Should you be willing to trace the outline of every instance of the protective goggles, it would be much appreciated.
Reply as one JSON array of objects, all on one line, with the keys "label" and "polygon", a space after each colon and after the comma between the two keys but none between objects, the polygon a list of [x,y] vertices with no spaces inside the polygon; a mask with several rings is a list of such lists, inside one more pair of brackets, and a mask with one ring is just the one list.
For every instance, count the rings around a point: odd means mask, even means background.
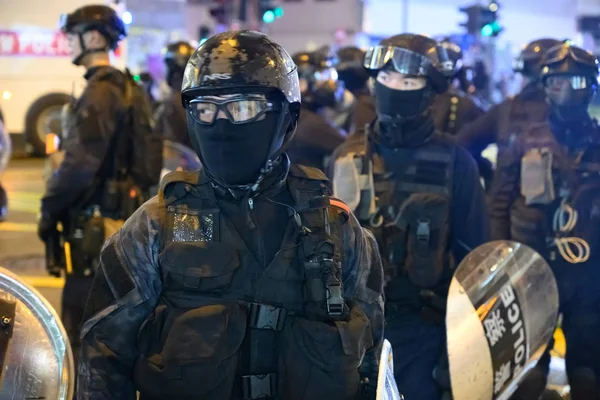
[{"label": "protective goggles", "polygon": [[591,67],[598,65],[598,61],[594,55],[582,49],[565,44],[551,48],[546,54],[544,61],[544,65],[548,65],[564,61],[568,57],[580,64],[587,65]]},{"label": "protective goggles", "polygon": [[403,48],[388,46],[376,46],[369,49],[365,56],[364,67],[372,71],[382,70],[391,60],[394,70],[405,75],[422,76],[427,76],[427,71],[432,67],[439,68],[442,73],[448,73],[453,71],[454,67],[453,62],[449,60],[442,62],[438,67],[428,58],[422,55]]},{"label": "protective goggles", "polygon": [[190,114],[195,121],[201,124],[208,125],[213,125],[221,111],[232,124],[242,124],[252,122],[258,120],[265,115],[266,112],[281,109],[281,105],[267,100],[264,96],[258,95],[243,95],[224,99],[220,99],[211,97],[199,97],[189,102],[187,109]]},{"label": "protective goggles", "polygon": [[548,76],[545,80],[545,86],[549,88],[554,88],[558,89],[566,86],[570,86],[573,90],[577,90],[584,89],[588,87],[588,80],[585,76],[573,75],[554,75]]}]

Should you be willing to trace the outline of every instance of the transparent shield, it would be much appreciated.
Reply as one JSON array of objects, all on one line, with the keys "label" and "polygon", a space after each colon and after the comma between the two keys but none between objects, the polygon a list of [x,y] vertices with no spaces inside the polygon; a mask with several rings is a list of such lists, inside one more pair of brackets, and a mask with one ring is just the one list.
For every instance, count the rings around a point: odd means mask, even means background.
[{"label": "transparent shield", "polygon": [[27,399],[47,399],[68,400],[72,399],[74,388],[74,364],[69,341],[57,315],[50,304],[34,289],[22,281],[15,275],[4,268],[0,268],[0,302],[16,303],[12,334],[8,342],[3,367],[2,381],[0,385],[0,398],[8,400]]},{"label": "transparent shield", "polygon": [[457,268],[449,290],[446,321],[448,353],[453,396],[455,400],[475,400],[508,399],[516,389],[528,370],[535,366],[545,349],[555,329],[558,313],[558,293],[555,278],[547,263],[539,254],[527,246],[512,241],[495,241],[483,245],[472,251]]},{"label": "transparent shield", "polygon": [[380,358],[376,400],[402,400],[403,396],[399,393],[394,376],[393,363],[393,353],[391,344],[385,339],[382,348],[382,353]]}]

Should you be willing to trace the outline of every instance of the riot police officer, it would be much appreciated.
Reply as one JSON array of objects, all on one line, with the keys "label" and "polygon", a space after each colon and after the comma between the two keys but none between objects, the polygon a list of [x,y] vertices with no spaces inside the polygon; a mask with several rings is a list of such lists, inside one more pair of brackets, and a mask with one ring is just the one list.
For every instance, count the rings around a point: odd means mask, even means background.
[{"label": "riot police officer", "polygon": [[546,103],[543,89],[540,83],[540,64],[543,56],[547,50],[553,46],[560,44],[559,40],[544,38],[533,41],[525,46],[515,64],[514,71],[521,74],[528,82],[519,94],[491,107],[487,113],[471,123],[463,127],[458,134],[459,143],[466,147],[472,154],[478,156],[490,144],[497,144],[498,148],[497,164],[501,163],[505,148],[521,133],[525,131],[529,125],[543,121],[547,115],[548,107]]},{"label": "riot police officer", "polygon": [[192,144],[203,164],[202,172],[174,172],[163,179],[159,196],[144,204],[105,245],[85,317],[78,393],[84,398],[135,398],[136,389],[142,399],[198,398],[207,399],[355,399],[378,363],[372,364],[383,338],[382,271],[373,237],[363,230],[343,203],[328,196],[327,179],[319,170],[291,164],[283,149],[295,131],[300,109],[300,90],[296,66],[286,51],[263,34],[249,30],[217,34],[199,46],[188,62],[182,92]]},{"label": "riot police officer", "polygon": [[325,168],[329,157],[338,146],[345,140],[344,136],[331,120],[325,117],[325,112],[334,110],[342,99],[344,91],[337,81],[337,74],[328,57],[320,52],[302,52],[294,55],[293,59],[298,68],[302,98],[302,109],[296,133],[288,148],[288,153],[292,162],[321,169]]},{"label": "riot police officer", "polygon": [[[139,166],[134,163],[145,158],[151,163],[162,154],[160,142],[157,156],[154,148],[132,148],[131,144],[138,144],[137,132],[144,136],[142,143],[150,143],[153,139],[143,128],[147,127],[139,117],[143,106],[149,107],[144,91],[132,78],[111,66],[109,54],[126,35],[124,24],[112,8],[101,5],[89,5],[77,9],[61,18],[62,29],[66,34],[73,64],[85,67],[87,85],[81,96],[71,104],[66,123],[63,143],[64,159],[47,182],[46,191],[41,201],[41,216],[38,227],[38,235],[46,244],[48,252],[57,256],[61,253],[57,248],[62,241],[57,231],[57,223],[62,222],[66,254],[65,262],[67,275],[62,297],[62,319],[76,356],[80,343],[79,328],[95,265],[104,239],[119,227],[122,220],[143,201],[141,176],[132,174],[141,169],[144,174],[151,174],[152,164]],[[60,274],[53,263],[48,263],[49,272],[56,275]],[[156,177],[158,181],[162,161],[159,157]],[[151,119],[151,110],[146,113]]]},{"label": "riot police officer", "polygon": [[156,115],[157,127],[163,134],[165,139],[185,145],[187,147],[191,148],[191,144],[187,130],[185,111],[181,104],[180,93],[185,67],[194,49],[189,43],[182,41],[178,41],[167,46],[164,60],[167,68],[166,77],[166,81],[171,91],[168,98],[159,106]]},{"label": "riot police officer", "polygon": [[570,44],[559,44],[547,52],[541,67],[541,79],[550,108],[547,121],[532,126],[508,148],[499,169],[492,193],[491,212],[494,238],[510,238],[531,246],[548,260],[556,277],[560,299],[560,310],[563,315],[562,327],[567,343],[566,366],[573,400],[597,399],[600,393],[600,306],[600,272],[598,268],[600,244],[598,206],[600,199],[600,180],[597,167],[600,160],[600,131],[596,122],[589,115],[587,109],[597,89],[598,61],[592,54]]},{"label": "riot police officer", "polygon": [[472,157],[449,137],[436,131],[431,108],[435,96],[447,91],[448,81],[444,73],[453,67],[445,51],[436,41],[422,35],[402,34],[384,40],[366,53],[365,65],[376,77],[374,92],[378,117],[367,129],[352,136],[336,152],[334,179],[334,193],[354,209],[359,220],[375,234],[382,254],[386,275],[386,336],[395,351],[394,372],[399,390],[408,399],[438,399],[449,389],[445,356],[444,306],[453,269],[470,250],[487,241],[489,235],[488,216],[476,166]]},{"label": "riot police officer", "polygon": [[345,89],[351,92],[354,97],[355,101],[350,115],[349,124],[345,130],[349,133],[353,132],[371,122],[376,118],[375,105],[373,97],[368,87],[368,83],[370,76],[363,65],[365,52],[357,47],[350,46],[339,49],[337,53],[337,61],[335,65],[338,74],[338,78],[344,85]]},{"label": "riot police officer", "polygon": [[462,49],[457,45],[449,41],[445,40],[440,43],[445,49],[447,54],[453,65],[452,71],[449,75],[450,84],[447,91],[437,96],[436,96],[433,106],[433,116],[436,127],[439,131],[454,135],[465,125],[473,121],[484,114],[482,107],[476,103],[474,99],[466,94],[456,89],[453,84],[462,68]]}]

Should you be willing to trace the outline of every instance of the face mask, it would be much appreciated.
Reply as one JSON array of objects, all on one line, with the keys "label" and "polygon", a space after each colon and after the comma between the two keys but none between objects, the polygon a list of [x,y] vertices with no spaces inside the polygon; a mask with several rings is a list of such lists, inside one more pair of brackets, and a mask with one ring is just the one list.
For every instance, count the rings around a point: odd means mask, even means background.
[{"label": "face mask", "polygon": [[387,116],[399,121],[416,118],[425,111],[429,104],[428,100],[430,89],[426,87],[422,89],[406,91],[392,89],[375,80],[375,94],[377,113],[381,116]]},{"label": "face mask", "polygon": [[399,146],[413,144],[426,140],[433,132],[433,128],[429,106],[433,97],[428,86],[418,90],[404,91],[392,89],[376,81],[375,84],[375,95],[377,112],[379,117],[379,130],[383,140],[390,146]]},{"label": "face mask", "polygon": [[282,143],[276,143],[272,147],[271,142],[276,132],[280,113],[271,112],[266,114],[264,119],[243,124],[233,124],[227,119],[218,119],[211,125],[203,125],[195,122],[191,115],[187,116],[189,130],[193,147],[199,156],[203,164],[213,177],[219,182],[226,185],[250,185],[256,182],[270,155],[271,148],[279,148]]}]

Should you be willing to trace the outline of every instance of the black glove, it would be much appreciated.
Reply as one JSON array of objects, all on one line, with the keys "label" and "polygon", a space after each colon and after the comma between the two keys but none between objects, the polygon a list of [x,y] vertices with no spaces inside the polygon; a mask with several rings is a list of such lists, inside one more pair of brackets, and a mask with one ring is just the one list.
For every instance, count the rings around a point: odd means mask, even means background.
[{"label": "black glove", "polygon": [[43,213],[40,217],[38,223],[38,236],[43,242],[47,242],[49,236],[56,230],[57,220],[47,214]]}]

